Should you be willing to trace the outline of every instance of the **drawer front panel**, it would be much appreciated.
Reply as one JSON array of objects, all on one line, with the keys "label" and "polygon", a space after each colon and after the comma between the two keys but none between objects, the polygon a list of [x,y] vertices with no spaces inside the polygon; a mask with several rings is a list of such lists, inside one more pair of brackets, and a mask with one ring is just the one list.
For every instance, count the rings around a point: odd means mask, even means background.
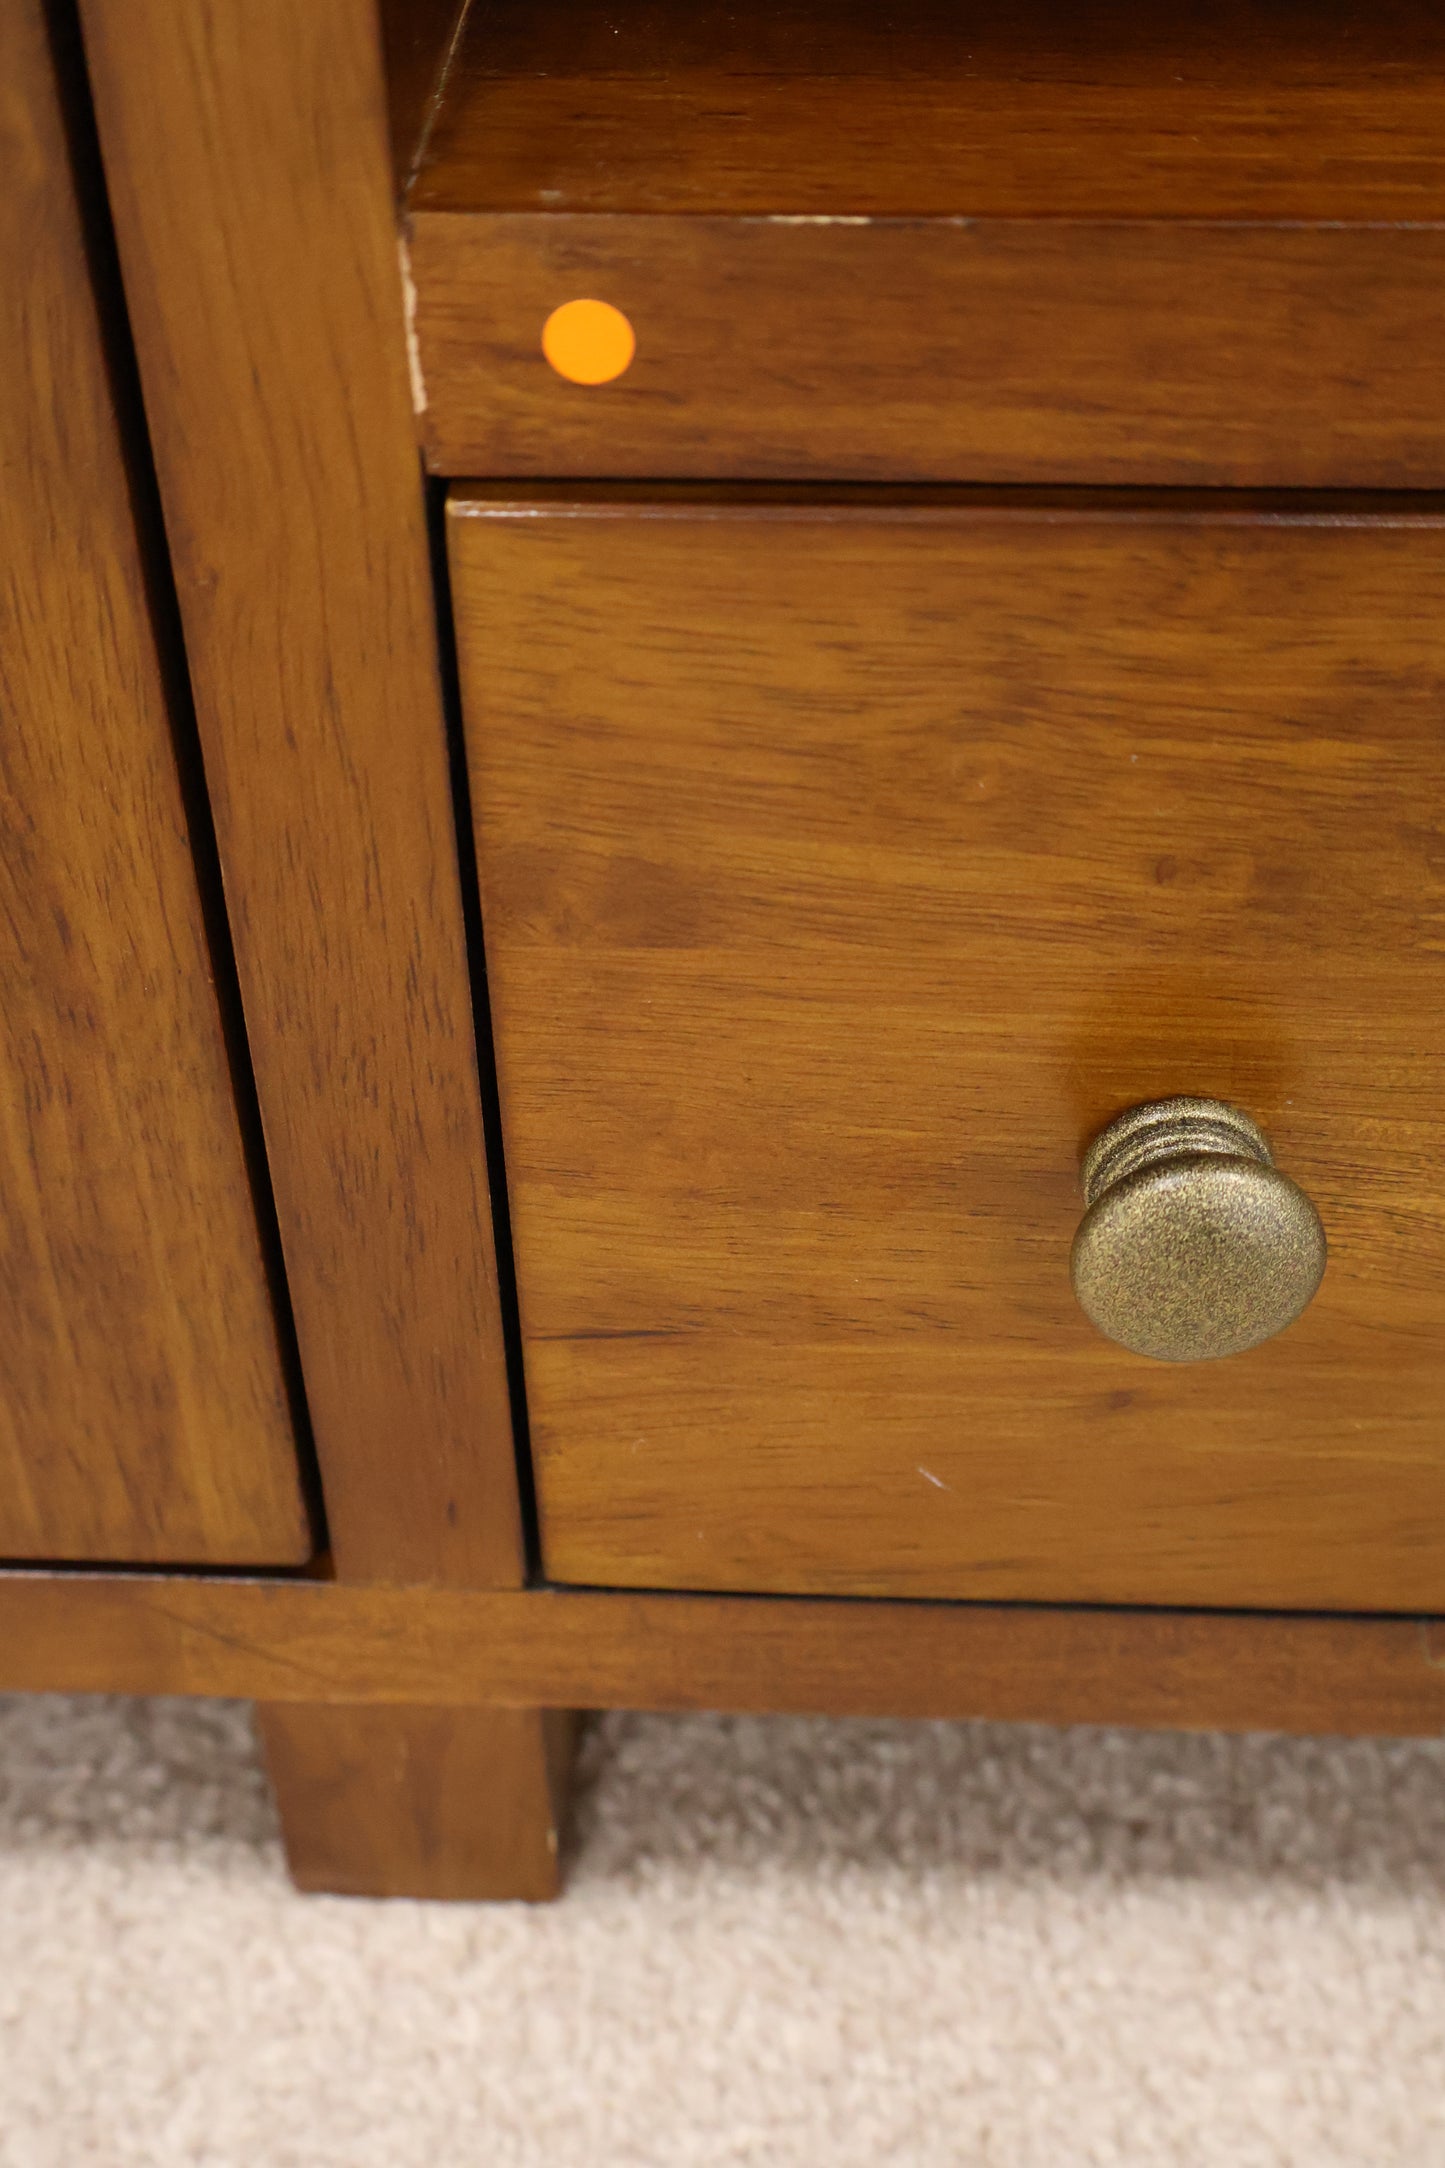
[{"label": "drawer front panel", "polygon": [[[424,442],[432,470],[444,474],[790,478],[1046,483],[1411,487],[1445,486],[1445,229],[1110,222],[417,214],[411,239]],[[580,295],[598,295],[626,313],[637,335],[636,358],[621,379],[594,388],[565,381],[542,358],[541,331],[553,309]]]},{"label": "drawer front panel", "polygon": [[[1445,1597],[1445,1186],[1442,1182],[1445,670],[1445,527],[1433,517],[949,502],[629,500],[561,491],[453,496],[454,579],[544,1558],[556,1578],[617,1584],[1158,1603],[1432,1609]],[[1322,1211],[1332,1258],[1315,1303],[1280,1339],[1218,1364],[1158,1365],[1098,1338],[1072,1300],[1068,1270],[1082,1144],[1121,1107],[1179,1092],[1223,1098],[1250,1111]]]}]

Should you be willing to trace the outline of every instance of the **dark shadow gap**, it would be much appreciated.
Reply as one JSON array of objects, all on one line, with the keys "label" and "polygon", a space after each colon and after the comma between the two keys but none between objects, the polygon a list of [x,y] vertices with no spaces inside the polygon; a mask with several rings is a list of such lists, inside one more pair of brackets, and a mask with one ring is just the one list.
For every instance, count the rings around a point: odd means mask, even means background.
[{"label": "dark shadow gap", "polygon": [[436,611],[438,660],[452,791],[464,929],[469,970],[499,1293],[513,1427],[519,1507],[528,1583],[539,1580],[542,1568],[539,1514],[531,1451],[518,1294],[514,1261],[499,1092],[492,1033],[478,867],[453,620],[445,528],[446,483],[426,479],[427,520]]}]

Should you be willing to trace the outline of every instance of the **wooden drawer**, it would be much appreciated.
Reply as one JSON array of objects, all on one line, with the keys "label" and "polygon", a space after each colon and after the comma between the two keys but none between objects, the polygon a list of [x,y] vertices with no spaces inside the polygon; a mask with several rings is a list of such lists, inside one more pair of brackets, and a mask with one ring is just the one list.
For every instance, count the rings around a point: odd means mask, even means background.
[{"label": "wooden drawer", "polygon": [[[430,463],[439,473],[1403,487],[1445,485],[1445,22],[1420,0],[1372,11],[1330,0],[1303,13],[1207,0],[1186,10],[1072,9],[1055,0],[956,9],[916,0],[883,11],[818,0],[708,8],[508,0],[472,10],[409,193],[406,224],[420,421]],[[579,300],[603,301],[631,322],[637,350],[624,374],[598,385],[567,381],[543,359],[543,329],[555,310]]]},{"label": "wooden drawer", "polygon": [[[1202,500],[995,499],[966,493],[584,492],[458,489],[449,526],[532,1432],[547,1571],[564,1580],[642,1585],[1148,1603],[1430,1609],[1445,1599],[1445,820],[1440,811],[1445,738],[1445,519],[1422,501],[1351,509]],[[1175,1368],[1126,1354],[1088,1327],[1068,1283],[1081,1145],[1122,1106],[1183,1091],[1249,1109],[1324,1215],[1332,1259],[1315,1303],[1281,1338],[1228,1361]]]}]

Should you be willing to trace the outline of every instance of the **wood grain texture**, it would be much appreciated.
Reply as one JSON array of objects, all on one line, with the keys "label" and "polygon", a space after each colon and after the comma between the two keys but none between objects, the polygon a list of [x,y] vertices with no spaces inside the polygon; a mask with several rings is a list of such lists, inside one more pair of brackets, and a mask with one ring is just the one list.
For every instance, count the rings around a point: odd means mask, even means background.
[{"label": "wood grain texture", "polygon": [[[870,215],[874,216],[1319,218],[1417,221],[1445,217],[1445,26],[1428,0],[1393,0],[1367,10],[1356,0],[1208,0],[1174,16],[1134,0],[1072,8],[1036,0],[899,0],[884,11],[864,0],[672,0],[620,9],[605,0],[489,0],[468,22],[412,201],[418,210]],[[388,12],[423,26],[428,8],[400,0]]]},{"label": "wood grain texture", "polygon": [[291,1878],[302,1891],[439,1900],[548,1900],[558,1895],[560,1842],[571,1719],[556,1711],[415,1706],[270,1704],[258,1707],[257,1718],[281,1820]]},{"label": "wood grain texture", "polygon": [[0,0],[0,473],[0,814],[5,832],[0,874],[0,1230],[0,1554],[18,1557],[287,1564],[310,1552],[288,1408],[206,946],[141,563],[41,7],[32,0]]},{"label": "wood grain texture", "polygon": [[[540,9],[514,1],[472,15],[410,199],[407,225],[431,465],[439,472],[1438,487],[1445,475],[1445,43],[1437,11],[1416,0],[1367,12],[1346,0],[1309,8],[1214,1],[1166,16],[1137,4],[1064,10],[1048,0],[956,10],[925,0],[882,11],[859,4],[608,8],[593,0]],[[563,383],[541,359],[540,326],[557,304],[583,294],[613,302],[633,319],[639,352],[625,378],[598,390]]]},{"label": "wood grain texture", "polygon": [[369,1579],[511,1581],[522,1571],[516,1486],[424,514],[411,419],[376,20],[366,0],[87,0],[82,14],[195,686],[269,1157],[334,1552],[342,1572]]},{"label": "wood grain texture", "polygon": [[[946,498],[719,502],[556,491],[457,493],[451,547],[544,1561],[551,1578],[603,1584],[1271,1607],[1432,1610],[1445,1601],[1444,841],[1439,827],[1445,530],[1440,512],[1092,507]],[[1122,1107],[1178,1092],[1223,1098],[1251,1111],[1324,1216],[1332,1262],[1312,1309],[1281,1339],[1219,1365],[1155,1366],[1098,1338],[1074,1304],[1067,1275],[1082,1144]]]},{"label": "wood grain texture", "polygon": [[1431,1736],[1445,1727],[1445,1621],[679,1595],[563,1590],[399,1590],[316,1581],[0,1574],[0,1690],[230,1695],[272,1703],[738,1710]]}]

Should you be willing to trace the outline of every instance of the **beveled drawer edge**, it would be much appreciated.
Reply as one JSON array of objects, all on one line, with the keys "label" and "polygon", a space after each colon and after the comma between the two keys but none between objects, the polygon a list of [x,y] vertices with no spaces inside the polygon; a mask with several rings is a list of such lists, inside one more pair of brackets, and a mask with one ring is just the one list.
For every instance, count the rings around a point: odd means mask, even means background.
[{"label": "beveled drawer edge", "polygon": [[1445,492],[1239,491],[1204,489],[1097,489],[908,484],[621,482],[487,482],[458,477],[449,483],[447,509],[452,517],[487,519],[712,519],[806,523],[820,521],[932,522],[1041,520],[1054,524],[1197,522],[1222,527],[1437,529],[1445,526]]}]

